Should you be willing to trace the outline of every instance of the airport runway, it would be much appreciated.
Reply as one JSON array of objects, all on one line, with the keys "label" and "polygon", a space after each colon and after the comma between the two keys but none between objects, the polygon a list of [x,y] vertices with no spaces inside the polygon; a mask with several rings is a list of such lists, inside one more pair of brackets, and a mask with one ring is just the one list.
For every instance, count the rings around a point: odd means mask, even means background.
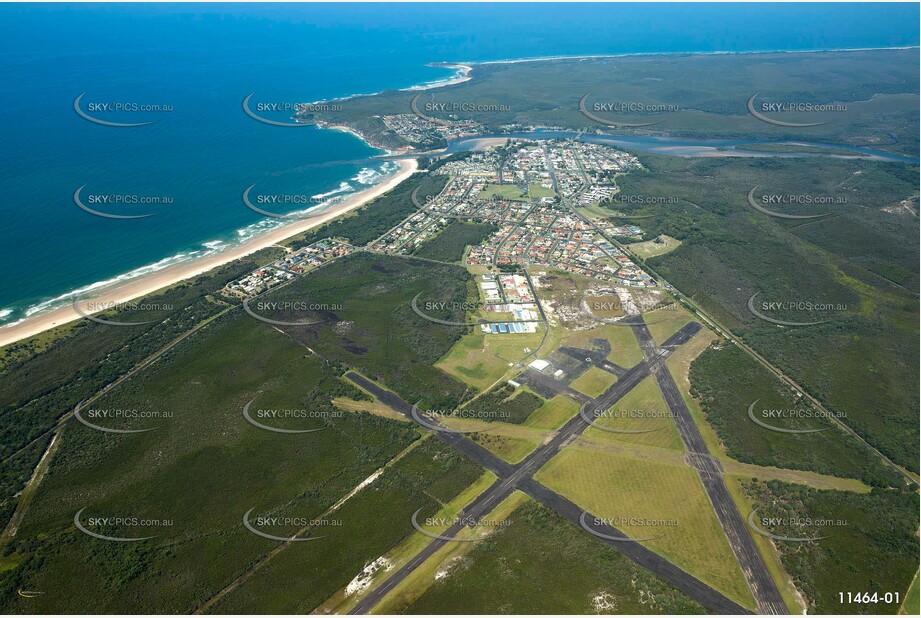
[{"label": "airport runway", "polygon": [[[559,429],[550,440],[541,445],[517,465],[509,464],[475,443],[464,434],[435,431],[437,437],[497,476],[498,480],[463,509],[462,514],[479,521],[516,490],[520,490],[580,528],[580,520],[583,510],[571,501],[534,480],[533,475],[556,455],[564,445],[575,439],[589,427],[590,423],[578,413]],[[634,541],[616,541],[595,537],[683,592],[712,612],[723,614],[749,614],[749,611],[664,558]],[[701,328],[698,323],[690,323],[669,338],[658,353],[622,373],[620,379],[597,398],[592,399],[580,394],[583,407],[590,417],[597,416],[617,402],[645,378],[661,366],[661,362],[677,347],[691,338]],[[349,613],[354,614],[367,614],[392,590],[410,574],[450,540],[434,539],[424,549],[363,598]],[[412,406],[393,393],[350,370],[345,377],[371,393],[380,401],[415,422],[411,414]],[[626,539],[630,537],[611,526],[599,526],[592,528],[604,534]],[[460,532],[462,527],[458,522],[442,534],[450,538]],[[607,361],[598,358],[597,366]]]},{"label": "airport runway", "polygon": [[[685,446],[687,461],[697,472],[758,606],[760,614],[785,614],[789,613],[782,596],[764,562],[755,543],[724,482],[722,466],[710,453],[702,436],[668,368],[663,363],[653,363],[652,372],[667,405],[673,417]],[[661,357],[661,348],[657,348],[645,323],[632,325],[632,327],[647,360]],[[667,340],[663,348],[672,342]]]}]

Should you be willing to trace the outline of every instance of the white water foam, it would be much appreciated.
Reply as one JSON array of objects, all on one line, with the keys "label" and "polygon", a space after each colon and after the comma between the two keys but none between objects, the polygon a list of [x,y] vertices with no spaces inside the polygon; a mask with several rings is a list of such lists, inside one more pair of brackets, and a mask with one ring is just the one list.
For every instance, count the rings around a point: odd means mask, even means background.
[{"label": "white water foam", "polygon": [[[229,240],[217,239],[200,243],[203,249],[184,251],[152,263],[144,265],[112,278],[98,281],[26,307],[24,317],[12,322],[3,324],[0,328],[6,328],[20,323],[37,314],[48,312],[72,303],[74,298],[170,267],[176,264],[210,256],[247,241],[254,237],[291,222],[281,219],[266,218],[236,230],[235,237]],[[382,164],[379,170],[364,167],[352,180],[366,187],[378,184],[387,176],[396,171],[400,167],[396,162],[387,161]],[[316,208],[325,208],[331,204],[341,202],[343,197],[355,192],[354,186],[343,180],[338,187],[328,192],[315,195],[315,199],[329,198],[303,210],[290,213],[297,216]],[[3,309],[0,313],[0,324],[14,313],[15,309]]]},{"label": "white water foam", "polygon": [[344,181],[340,183],[339,187],[328,192],[324,193],[319,193],[312,196],[311,195],[312,199],[321,200],[334,195],[351,192],[354,188],[349,183]]}]

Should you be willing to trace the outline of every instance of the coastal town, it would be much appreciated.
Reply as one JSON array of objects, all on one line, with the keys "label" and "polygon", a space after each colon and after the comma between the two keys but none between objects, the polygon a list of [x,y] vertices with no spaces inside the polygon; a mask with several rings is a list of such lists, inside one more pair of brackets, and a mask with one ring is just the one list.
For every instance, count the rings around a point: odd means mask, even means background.
[{"label": "coastal town", "polygon": [[466,259],[468,265],[508,270],[531,264],[543,264],[628,287],[654,286],[654,281],[613,243],[611,239],[635,240],[643,235],[642,229],[633,225],[615,225],[603,218],[581,212],[581,206],[595,206],[609,199],[619,191],[614,179],[619,174],[642,169],[636,157],[607,147],[573,140],[556,140],[546,144],[511,141],[508,146],[473,153],[464,159],[447,163],[434,172],[450,176],[446,189],[415,213],[372,244],[372,250],[389,253],[410,254],[452,222],[458,220],[494,225],[498,230],[481,244],[471,248]]},{"label": "coastal town", "polygon": [[296,277],[307,273],[323,265],[352,252],[355,248],[340,239],[324,239],[292,252],[268,265],[255,270],[244,277],[231,282],[224,288],[225,293],[232,297],[244,298],[258,294]]},{"label": "coastal town", "polygon": [[6,261],[0,306],[0,554],[2,615],[509,616],[921,616],[921,409],[919,167],[921,3],[693,3],[665,7],[638,3],[343,3],[41,4],[14,1],[5,14],[8,87]]},{"label": "coastal town", "polygon": [[643,169],[634,156],[605,146],[569,139],[538,142],[514,140],[484,150],[449,159],[430,173],[448,177],[441,193],[423,200],[413,195],[416,211],[365,247],[353,247],[347,239],[325,238],[293,252],[227,285],[224,292],[233,297],[254,296],[358,250],[386,254],[411,255],[456,221],[488,225],[495,230],[465,252],[464,263],[478,278],[478,286],[486,313],[507,316],[509,321],[483,324],[483,332],[494,334],[534,332],[539,321],[534,291],[522,273],[527,266],[540,265],[624,287],[652,287],[657,283],[620,248],[619,241],[631,242],[643,237],[643,230],[635,225],[617,225],[598,215],[596,207],[609,201],[620,192],[615,179],[620,175]]}]

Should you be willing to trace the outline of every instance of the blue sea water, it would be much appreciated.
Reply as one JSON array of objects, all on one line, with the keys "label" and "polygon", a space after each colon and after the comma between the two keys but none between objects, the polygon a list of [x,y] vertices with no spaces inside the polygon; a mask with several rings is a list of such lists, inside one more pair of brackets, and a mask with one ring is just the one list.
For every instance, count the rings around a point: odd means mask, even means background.
[{"label": "blue sea water", "polygon": [[[378,152],[349,134],[310,127],[284,128],[260,124],[243,114],[240,101],[250,93],[263,102],[303,102],[420,85],[450,77],[452,70],[425,66],[437,61],[483,61],[565,55],[670,52],[729,52],[918,46],[918,4],[648,4],[522,4],[174,5],[49,5],[7,4],[0,7],[0,89],[6,110],[0,129],[0,176],[4,193],[0,209],[0,325],[68,301],[68,294],[219,250],[275,224],[244,208],[240,193],[253,183],[266,192],[316,195],[353,192],[374,184],[388,170],[366,164],[316,164],[365,158]],[[168,197],[171,204],[98,207],[110,213],[159,213],[151,218],[119,221],[93,217],[74,206],[73,191],[85,185],[82,195],[109,194]],[[160,121],[140,128],[113,128],[92,124],[74,114],[73,100],[85,92],[83,103],[121,102],[170,106],[168,112],[96,114],[117,122]]]}]

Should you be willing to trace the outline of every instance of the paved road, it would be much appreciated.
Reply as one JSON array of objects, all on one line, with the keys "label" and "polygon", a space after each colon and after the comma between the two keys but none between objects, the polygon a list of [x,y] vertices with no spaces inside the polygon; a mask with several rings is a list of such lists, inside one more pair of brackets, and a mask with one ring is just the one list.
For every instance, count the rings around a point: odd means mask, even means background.
[{"label": "paved road", "polygon": [[[514,466],[496,456],[491,452],[474,442],[463,434],[435,431],[435,436],[442,441],[451,446],[500,478],[510,476],[514,470]],[[347,371],[344,377],[353,382],[363,389],[371,393],[381,402],[403,415],[412,422],[417,423],[411,414],[412,406],[390,391],[386,390],[363,376],[352,371]],[[430,423],[438,425],[437,421],[429,419]]]},{"label": "paved road", "polygon": [[[387,579],[369,593],[350,610],[349,614],[367,614],[392,590],[417,568],[443,547],[452,541],[443,539],[434,539]],[[460,515],[465,519],[474,518],[479,521],[516,490],[512,487],[503,486],[501,479],[491,486],[464,509]],[[464,526],[459,521],[440,534],[446,537],[453,537],[460,533]]]},{"label": "paved road", "polygon": [[[500,459],[462,434],[435,431],[437,437],[497,476],[499,480],[464,508],[463,515],[480,520],[514,491],[519,489],[579,527],[583,510],[571,501],[535,481],[532,475],[556,455],[560,449],[583,433],[590,425],[581,414],[577,414],[519,464],[512,465]],[[745,614],[750,612],[659,555],[633,541],[613,541],[597,537],[602,541],[686,594],[706,608],[716,613]],[[691,338],[700,328],[700,324],[693,323],[686,326],[668,340],[662,354],[643,361],[625,372],[618,381],[598,397],[582,403],[589,416],[597,416],[617,402],[653,371],[677,346]],[[436,539],[362,599],[349,614],[367,614],[392,590],[417,568],[449,541]],[[411,414],[412,406],[397,396],[351,370],[344,376],[372,394],[382,402],[414,421]],[[595,526],[598,532],[612,536],[628,539],[626,534],[610,526]],[[458,523],[445,531],[444,536],[454,536],[462,529]]]},{"label": "paved road", "polygon": [[[789,613],[782,596],[764,562],[753,539],[724,482],[722,466],[710,453],[668,368],[662,363],[654,363],[652,372],[673,417],[685,446],[687,461],[697,472],[758,606],[760,614],[785,614]],[[657,348],[645,323],[637,323],[632,327],[647,360],[661,357],[662,348]]]},{"label": "paved road", "polygon": [[[692,576],[653,551],[634,541],[617,541],[596,537],[602,542],[625,555],[638,565],[648,570],[680,590],[712,612],[719,614],[750,614],[751,612]],[[532,479],[522,482],[521,489],[544,506],[554,511],[575,525],[581,527],[580,521],[583,509],[569,500],[553,492]],[[591,529],[608,536],[627,537],[622,533],[608,525],[591,525]],[[594,522],[595,516],[590,514],[586,516],[586,522]]]},{"label": "paved road", "polygon": [[590,350],[568,346],[560,346],[557,351],[581,362],[587,361],[593,364],[597,367],[619,377],[625,373],[627,369],[607,360],[607,356],[611,350],[603,351]]},{"label": "paved road", "polygon": [[548,399],[556,395],[562,395],[570,399],[579,403],[586,403],[592,398],[572,388],[560,381],[548,375],[529,367],[525,371],[514,378],[515,382],[529,386],[538,393]]}]

